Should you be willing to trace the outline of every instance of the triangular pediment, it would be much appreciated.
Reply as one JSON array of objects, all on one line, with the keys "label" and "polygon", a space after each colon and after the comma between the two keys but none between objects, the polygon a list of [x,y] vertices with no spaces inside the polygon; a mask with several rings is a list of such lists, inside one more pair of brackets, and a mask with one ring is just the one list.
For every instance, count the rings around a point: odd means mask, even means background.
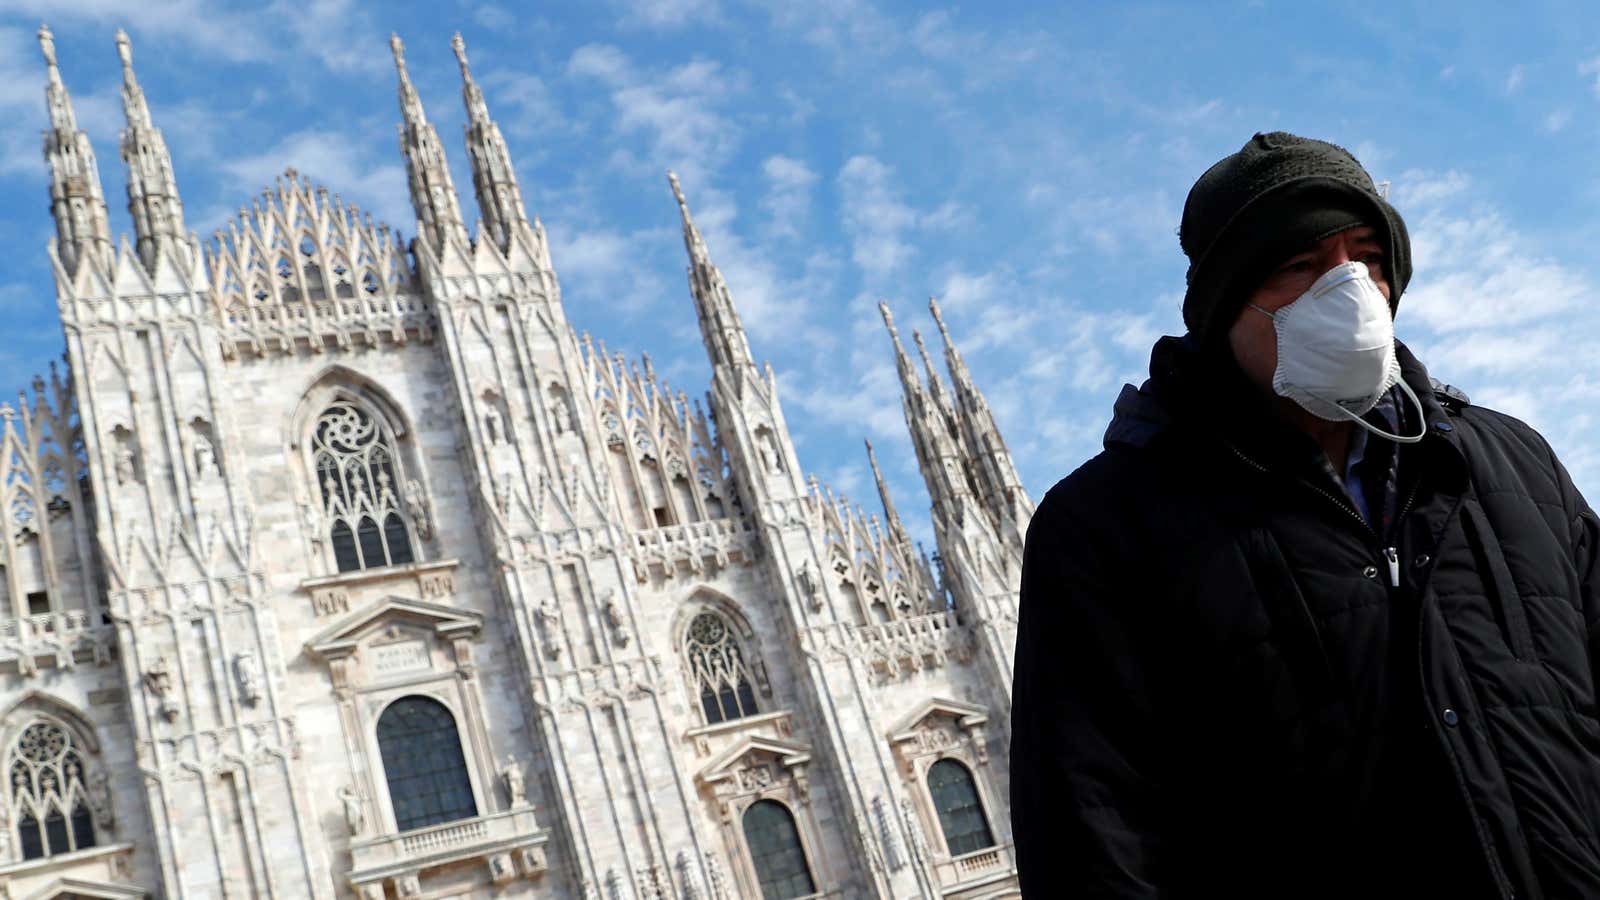
[{"label": "triangular pediment", "polygon": [[64,900],[68,898],[83,898],[95,900],[142,900],[150,895],[142,888],[133,885],[72,877],[63,877],[54,880],[42,888],[25,896],[25,900]]},{"label": "triangular pediment", "polygon": [[776,760],[784,769],[807,764],[811,758],[810,746],[801,743],[757,735],[745,738],[716,757],[699,772],[698,777],[704,783],[711,784],[730,777],[748,757]]},{"label": "triangular pediment", "polygon": [[351,614],[307,642],[306,647],[312,654],[323,657],[343,656],[353,651],[363,639],[375,632],[395,626],[406,626],[446,637],[474,634],[482,628],[483,618],[480,614],[430,602],[391,596],[379,600]]},{"label": "triangular pediment", "polygon": [[899,720],[889,733],[890,739],[897,742],[911,738],[914,731],[928,719],[941,717],[951,719],[964,731],[987,723],[987,711],[981,706],[945,698],[934,697],[924,701]]}]

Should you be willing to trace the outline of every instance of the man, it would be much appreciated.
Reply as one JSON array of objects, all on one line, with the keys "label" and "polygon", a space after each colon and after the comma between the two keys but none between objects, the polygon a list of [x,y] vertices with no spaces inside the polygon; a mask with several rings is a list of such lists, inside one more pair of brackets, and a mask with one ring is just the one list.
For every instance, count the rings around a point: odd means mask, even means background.
[{"label": "man", "polygon": [[1012,822],[1025,897],[1299,897],[1600,898],[1600,733],[1595,689],[1600,627],[1600,525],[1543,439],[1529,427],[1437,382],[1393,334],[1392,318],[1411,274],[1407,229],[1354,157],[1330,143],[1262,133],[1201,176],[1185,202],[1180,241],[1191,262],[1183,313],[1189,334],[1156,343],[1148,382],[1119,396],[1103,452],[1055,486],[1038,509],[1026,540],[1012,719]]}]

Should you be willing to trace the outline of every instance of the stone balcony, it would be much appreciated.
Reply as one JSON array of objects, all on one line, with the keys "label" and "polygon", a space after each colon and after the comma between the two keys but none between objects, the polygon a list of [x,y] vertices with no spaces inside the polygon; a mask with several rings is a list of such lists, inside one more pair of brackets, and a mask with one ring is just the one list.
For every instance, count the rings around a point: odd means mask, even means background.
[{"label": "stone balcony", "polygon": [[695,574],[703,573],[708,562],[719,569],[727,567],[731,559],[752,559],[756,553],[755,531],[746,517],[730,517],[663,526],[635,532],[633,553],[638,569],[636,574],[641,582],[645,580],[645,569],[652,567],[669,577],[675,575],[680,566]]},{"label": "stone balcony", "polygon": [[352,866],[348,879],[363,900],[385,897],[385,883],[392,886],[394,895],[404,898],[421,896],[420,878],[429,871],[449,864],[477,860],[485,865],[490,881],[501,886],[517,877],[536,878],[547,869],[544,847],[549,835],[538,826],[532,805],[499,812],[354,842],[350,846]]},{"label": "stone balcony", "polygon": [[945,897],[960,897],[981,887],[985,894],[998,883],[1015,879],[1016,873],[1012,844],[1002,844],[954,857],[935,855],[933,860],[936,877]]},{"label": "stone balcony", "polygon": [[50,660],[59,668],[70,668],[79,662],[91,660],[99,665],[108,661],[116,639],[113,627],[103,620],[100,611],[77,609],[40,614],[0,622],[0,664],[14,663],[22,675],[33,675],[37,670],[40,656]]}]

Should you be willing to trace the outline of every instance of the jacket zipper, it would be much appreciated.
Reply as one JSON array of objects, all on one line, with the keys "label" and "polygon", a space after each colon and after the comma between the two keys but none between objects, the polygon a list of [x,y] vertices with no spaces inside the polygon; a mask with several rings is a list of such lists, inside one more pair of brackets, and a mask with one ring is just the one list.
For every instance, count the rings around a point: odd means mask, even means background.
[{"label": "jacket zipper", "polygon": [[[1322,496],[1353,519],[1372,538],[1374,543],[1380,546],[1380,551],[1386,562],[1392,588],[1399,588],[1399,566],[1397,549],[1392,546],[1383,546],[1384,542],[1382,537],[1353,507],[1322,488],[1303,479],[1296,479],[1298,483]],[[1229,449],[1239,458],[1254,468],[1266,474],[1271,474],[1271,470],[1247,456],[1229,442]],[[1400,518],[1408,511],[1417,491],[1414,484],[1412,493]]]},{"label": "jacket zipper", "polygon": [[[1505,872],[1493,843],[1483,833],[1484,826],[1473,804],[1470,792],[1465,787],[1459,771],[1455,771],[1457,785],[1486,855],[1486,861],[1505,897],[1515,900],[1517,892],[1509,874]],[[1326,491],[1302,479],[1296,479],[1302,484],[1329,499],[1333,504],[1353,517],[1382,545],[1383,540],[1371,526],[1355,510]],[[1396,546],[1384,546],[1381,551],[1388,565],[1391,587],[1399,588],[1399,561]],[[1391,525],[1391,540],[1414,503],[1420,488],[1421,479],[1417,478],[1404,505]],[[1229,442],[1228,448],[1241,460],[1264,474],[1271,474],[1271,470],[1247,456]],[[1428,694],[1426,678],[1418,669],[1425,714],[1431,722],[1432,710],[1426,707]],[[1422,610],[1419,604],[1418,641],[1418,658],[1422,656]],[[1446,737],[1438,735],[1447,756],[1453,755]],[[1430,725],[1430,731],[1437,733],[1437,726]],[[1458,769],[1459,762],[1452,769]]]}]

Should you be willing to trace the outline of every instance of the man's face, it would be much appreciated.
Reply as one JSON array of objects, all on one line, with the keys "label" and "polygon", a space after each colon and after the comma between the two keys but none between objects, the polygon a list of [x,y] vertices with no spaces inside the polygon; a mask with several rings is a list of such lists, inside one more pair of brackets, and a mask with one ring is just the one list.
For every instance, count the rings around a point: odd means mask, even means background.
[{"label": "man's face", "polygon": [[[1369,226],[1356,226],[1330,236],[1285,260],[1269,274],[1248,299],[1248,303],[1272,313],[1298,299],[1319,278],[1337,265],[1352,261],[1365,262],[1372,279],[1386,299],[1391,298],[1391,289],[1384,272],[1385,251],[1378,241],[1376,230]],[[1272,394],[1272,380],[1277,364],[1277,343],[1274,320],[1246,304],[1228,330],[1229,345],[1240,368],[1250,380],[1268,394]]]}]

